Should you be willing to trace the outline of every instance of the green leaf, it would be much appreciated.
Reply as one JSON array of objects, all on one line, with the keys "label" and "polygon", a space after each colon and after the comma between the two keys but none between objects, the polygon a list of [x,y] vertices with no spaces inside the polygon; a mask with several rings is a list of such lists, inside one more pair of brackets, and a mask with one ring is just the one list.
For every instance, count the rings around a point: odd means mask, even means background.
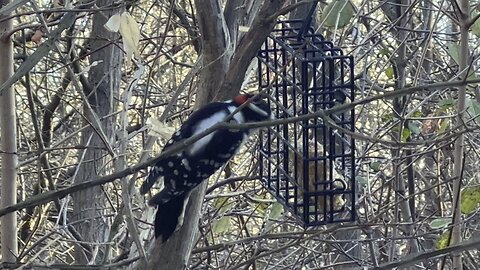
[{"label": "green leaf", "polygon": [[[473,25],[472,25],[470,29],[471,29],[472,33],[478,37],[480,37],[480,20],[477,19]],[[473,18],[478,15],[478,12],[473,11],[471,15],[471,18]]]},{"label": "green leaf", "polygon": [[445,108],[450,108],[454,106],[456,104],[455,100],[451,99],[442,99],[444,100],[440,100],[438,103],[439,106]]},{"label": "green leaf", "polygon": [[[469,70],[469,73],[467,77],[467,80],[473,81],[478,80],[478,76],[477,76],[475,71],[473,70]],[[467,85],[467,90],[472,91],[477,88],[478,84],[479,83],[471,83]]]},{"label": "green leaf", "polygon": [[393,79],[394,77],[394,71],[393,67],[389,66],[385,71],[386,76],[390,79]]},{"label": "green leaf", "polygon": [[[260,215],[265,216],[267,210],[271,204],[270,202],[257,202],[255,201],[260,201],[266,199],[263,197],[258,197],[253,199],[255,200],[253,201],[249,201],[248,203],[252,209],[255,209]],[[257,199],[259,200],[256,200]]]},{"label": "green leaf", "polygon": [[271,205],[270,210],[269,219],[275,220],[279,218],[282,214],[284,209],[283,210],[283,205],[280,203],[276,202]]},{"label": "green leaf", "polygon": [[410,129],[406,128],[405,127],[402,131],[401,140],[402,142],[406,142],[409,137],[410,139],[410,137],[412,133]]},{"label": "green leaf", "polygon": [[393,127],[392,127],[391,131],[394,133],[399,133],[400,131],[400,124],[397,124]]},{"label": "green leaf", "polygon": [[212,229],[214,234],[220,235],[223,234],[228,231],[228,230],[230,226],[230,221],[231,217],[229,216],[224,216],[214,222],[213,227]]},{"label": "green leaf", "polygon": [[440,250],[445,248],[448,247],[449,240],[450,234],[448,230],[444,232],[437,241],[436,246],[437,250]]},{"label": "green leaf", "polygon": [[450,125],[450,119],[441,119],[439,127],[438,132],[441,133],[445,132]]},{"label": "green leaf", "polygon": [[372,162],[370,164],[370,168],[375,172],[379,172],[381,169],[381,162],[377,161]]},{"label": "green leaf", "polygon": [[457,64],[459,64],[460,55],[459,46],[457,43],[449,42],[447,44],[447,51],[448,53]]},{"label": "green leaf", "polygon": [[357,183],[361,186],[365,186],[369,183],[368,182],[367,178],[366,178],[362,176],[356,176],[355,179],[356,183]]},{"label": "green leaf", "polygon": [[417,121],[409,121],[408,124],[408,128],[412,133],[417,135],[421,133],[420,126],[421,126],[421,122]]},{"label": "green leaf", "polygon": [[393,115],[392,113],[388,113],[381,116],[382,123],[385,123],[390,121],[393,120]]},{"label": "green leaf", "polygon": [[471,101],[471,104],[470,105],[473,110],[475,114],[474,116],[480,115],[480,104],[477,100],[473,99],[467,99]]},{"label": "green leaf", "polygon": [[231,197],[218,197],[214,202],[214,207],[219,210],[220,213],[224,213],[229,210],[233,207],[233,203],[229,203],[228,200]]},{"label": "green leaf", "polygon": [[382,48],[379,52],[380,55],[388,56],[390,55],[390,51],[386,48]]},{"label": "green leaf", "polygon": [[480,123],[480,103],[478,102],[474,99],[467,98],[465,102],[466,108],[467,106],[467,111],[470,117],[475,117],[475,121],[476,123]]},{"label": "green leaf", "polygon": [[445,227],[449,225],[451,221],[451,218],[444,217],[440,217],[440,218],[435,219],[430,222],[430,225],[431,229],[440,229]]},{"label": "green leaf", "polygon": [[345,27],[349,23],[353,16],[354,12],[354,7],[352,3],[348,0],[335,0],[328,4],[322,12],[321,21],[325,27],[332,28],[341,28]]},{"label": "green leaf", "polygon": [[461,210],[462,213],[467,215],[477,210],[479,206],[480,202],[480,187],[470,187],[464,189],[461,194],[461,202],[460,206]]},{"label": "green leaf", "polygon": [[423,115],[423,113],[421,111],[417,110],[418,111],[414,111],[412,114],[412,117],[422,117]]}]

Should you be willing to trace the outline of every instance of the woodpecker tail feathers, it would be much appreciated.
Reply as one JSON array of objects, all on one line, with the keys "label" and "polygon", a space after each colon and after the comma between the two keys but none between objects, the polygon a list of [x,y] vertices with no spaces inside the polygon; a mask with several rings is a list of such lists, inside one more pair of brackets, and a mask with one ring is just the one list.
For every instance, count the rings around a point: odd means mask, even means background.
[{"label": "woodpecker tail feathers", "polygon": [[155,167],[151,169],[147,178],[142,184],[141,188],[140,189],[140,193],[143,195],[147,193],[151,188],[157,180],[161,175],[157,172],[155,171]]},{"label": "woodpecker tail feathers", "polygon": [[155,206],[165,204],[167,203],[174,198],[181,196],[183,196],[184,192],[183,190],[177,191],[173,194],[169,190],[165,189],[162,189],[160,192],[152,196],[152,198],[148,201],[148,205],[151,206]]},{"label": "woodpecker tail feathers", "polygon": [[163,242],[167,241],[172,235],[183,223],[183,213],[185,209],[187,194],[183,194],[178,196],[171,198],[165,203],[159,204],[157,209],[154,226],[155,230],[155,237]]}]

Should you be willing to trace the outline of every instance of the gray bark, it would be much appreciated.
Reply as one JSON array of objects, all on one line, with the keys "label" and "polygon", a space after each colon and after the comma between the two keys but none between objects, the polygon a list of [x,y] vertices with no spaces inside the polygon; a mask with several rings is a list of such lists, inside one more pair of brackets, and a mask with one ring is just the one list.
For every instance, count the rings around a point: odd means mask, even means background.
[{"label": "gray bark", "polygon": [[[226,24],[222,14],[219,1],[215,0],[203,1],[197,0],[195,2],[200,29],[202,37],[202,49],[203,64],[204,68],[200,74],[199,83],[199,88],[197,91],[196,108],[200,107],[213,100],[218,90],[220,80],[228,66],[227,43],[227,34]],[[164,244],[157,240],[148,262],[147,269],[158,269],[158,265],[162,265],[167,269],[183,269],[187,268],[189,256],[194,245],[197,237],[198,226],[205,189],[207,185],[207,181],[203,181],[191,194],[185,212],[185,216],[183,226]]]},{"label": "gray bark", "polygon": [[202,63],[203,69],[200,74],[199,84],[197,92],[196,107],[200,107],[210,102],[214,99],[221,81],[228,67],[230,56],[233,48],[226,47],[232,45],[230,36],[226,26],[227,26],[221,10],[220,1],[212,0],[207,1],[197,0],[195,2],[197,17],[202,37],[201,51]]},{"label": "gray bark", "polygon": [[[460,208],[463,172],[464,156],[464,147],[465,137],[463,132],[461,132],[455,142],[454,147],[454,175],[455,177],[453,181],[453,226],[450,243],[452,245],[459,244],[462,240],[462,216]],[[460,80],[466,80],[468,77],[470,58],[469,45],[469,38],[470,6],[470,2],[466,0],[458,1],[459,5],[457,12],[457,16],[460,20],[459,24],[460,26],[459,66]],[[457,113],[456,122],[458,126],[465,122],[466,85],[458,87]],[[463,266],[461,252],[452,252],[452,261],[453,269],[463,269]]]},{"label": "gray bark", "polygon": [[[13,88],[9,86],[0,97],[0,137],[1,143],[0,147],[1,167],[1,175],[0,208],[15,204],[17,200],[16,193],[17,163],[18,163],[16,139],[15,93]],[[2,217],[0,221],[1,222],[0,241],[2,261],[7,262],[15,262],[17,253],[17,228],[16,211]],[[0,70],[0,86],[13,75],[13,44],[9,36],[3,36],[2,33],[7,33],[11,32],[12,26],[12,20],[8,20],[0,23],[0,62],[2,66]],[[0,8],[8,4],[10,0],[0,0]],[[7,16],[0,16],[1,19]]]},{"label": "gray bark", "polygon": [[[93,147],[79,153],[79,158],[82,162],[79,169],[78,174],[74,181],[76,184],[90,180],[106,172],[105,164],[107,152],[97,148],[110,148],[107,144],[113,141],[114,117],[109,117],[100,121],[100,126],[91,125],[94,123],[98,123],[100,119],[113,111],[115,106],[114,96],[118,94],[121,77],[122,51],[113,42],[118,38],[118,34],[106,30],[104,25],[110,16],[120,11],[113,10],[95,13],[93,19],[90,47],[93,52],[90,57],[90,63],[98,63],[89,70],[89,86],[83,89],[85,98],[84,109],[85,124],[90,124],[90,128],[82,132],[81,144],[87,147]],[[106,197],[101,186],[97,186],[90,189],[80,191],[72,194],[74,204],[72,221],[81,221],[77,226],[78,231],[85,241],[94,243],[104,242],[108,234],[108,222],[104,217],[106,210]],[[75,252],[77,262],[86,263],[94,259],[101,259],[101,256],[93,258],[91,253],[77,245]],[[98,0],[97,6],[102,7],[110,4],[109,0]],[[103,255],[101,249],[99,255]]]},{"label": "gray bark", "polygon": [[[230,33],[238,33],[234,30],[229,31],[220,7],[220,1],[216,0],[203,1],[197,0],[195,2],[202,40],[202,53],[204,69],[200,73],[196,104],[197,108],[214,100],[222,100],[230,98],[239,92],[246,70],[263,42],[274,26],[275,19],[267,20],[284,5],[285,0],[265,0],[257,16],[252,22],[250,29],[241,39],[231,57],[231,51],[233,47],[231,43]],[[159,269],[159,264],[164,269],[187,269],[191,251],[196,242],[198,227],[205,190],[208,183],[204,181],[190,196],[186,209],[184,224],[167,242],[156,241],[155,246],[150,254],[147,269]],[[230,22],[230,26],[237,24]]]}]

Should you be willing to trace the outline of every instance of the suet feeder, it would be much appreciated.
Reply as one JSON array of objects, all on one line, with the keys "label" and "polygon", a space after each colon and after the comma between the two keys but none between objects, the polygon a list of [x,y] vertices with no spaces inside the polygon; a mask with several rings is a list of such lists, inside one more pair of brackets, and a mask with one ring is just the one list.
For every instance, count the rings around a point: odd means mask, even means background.
[{"label": "suet feeder", "polygon": [[[332,114],[327,117],[316,117],[278,125],[261,130],[259,158],[261,179],[266,188],[296,217],[307,227],[339,222],[353,221],[355,217],[355,171],[354,140],[349,134],[354,131],[354,109]],[[352,56],[348,56],[310,28],[307,21],[293,20],[280,21],[267,39],[258,54],[258,79],[260,88],[268,94],[272,111],[277,119],[282,119],[314,114],[334,107],[339,104],[351,103],[354,98],[354,62]]]}]

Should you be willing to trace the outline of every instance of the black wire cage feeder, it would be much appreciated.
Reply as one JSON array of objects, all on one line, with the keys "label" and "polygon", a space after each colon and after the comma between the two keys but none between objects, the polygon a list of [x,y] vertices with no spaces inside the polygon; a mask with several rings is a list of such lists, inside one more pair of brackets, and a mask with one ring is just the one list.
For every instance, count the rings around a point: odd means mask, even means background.
[{"label": "black wire cage feeder", "polygon": [[[305,227],[331,223],[353,221],[355,217],[355,171],[354,140],[346,131],[354,132],[354,109],[336,113],[324,117],[317,117],[274,126],[261,131],[259,152],[260,176],[264,185],[296,218],[300,219]],[[269,103],[277,119],[290,118],[320,112],[340,104],[353,102],[354,97],[354,64],[353,57],[344,55],[341,49],[335,47],[332,42],[326,41],[321,35],[315,34],[307,22],[299,20],[280,21],[267,39],[258,54],[258,78],[260,89],[269,94]]]}]

